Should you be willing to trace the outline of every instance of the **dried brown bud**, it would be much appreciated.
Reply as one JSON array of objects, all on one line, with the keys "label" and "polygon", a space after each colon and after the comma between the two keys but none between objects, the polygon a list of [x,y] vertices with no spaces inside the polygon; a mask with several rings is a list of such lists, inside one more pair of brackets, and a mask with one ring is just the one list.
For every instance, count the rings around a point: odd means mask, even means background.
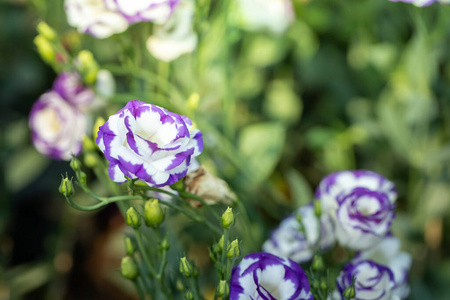
[{"label": "dried brown bud", "polygon": [[[184,180],[186,191],[190,193],[198,196],[204,199],[204,201],[208,204],[222,203],[231,206],[236,197],[234,193],[230,189],[227,183],[223,180],[217,177],[205,169],[206,168],[202,165],[195,171],[190,173],[186,176]],[[192,206],[196,207],[200,207],[203,205],[201,203],[195,200],[189,199]]]}]

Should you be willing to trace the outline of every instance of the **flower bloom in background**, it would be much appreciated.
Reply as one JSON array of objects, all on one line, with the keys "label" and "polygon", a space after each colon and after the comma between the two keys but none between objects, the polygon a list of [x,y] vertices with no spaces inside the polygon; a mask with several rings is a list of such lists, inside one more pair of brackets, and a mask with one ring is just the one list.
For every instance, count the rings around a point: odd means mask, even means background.
[{"label": "flower bloom in background", "polygon": [[325,212],[333,213],[339,208],[339,198],[357,188],[365,188],[369,190],[376,191],[386,194],[392,204],[395,202],[397,197],[397,193],[393,183],[381,175],[371,171],[363,170],[354,170],[352,171],[340,171],[331,174],[322,179],[315,193],[315,198],[321,200],[322,210]]},{"label": "flower bloom in background", "polygon": [[104,0],[107,8],[113,11],[118,11],[130,24],[140,22],[152,22],[157,24],[161,24],[166,22],[172,13],[172,12],[180,0]]},{"label": "flower bloom in background", "polygon": [[297,216],[293,215],[289,216],[280,223],[279,227],[272,232],[270,238],[263,245],[263,251],[282,257],[287,257],[299,263],[303,263],[311,260],[315,253],[315,246],[320,236],[320,248],[323,250],[330,248],[334,245],[335,241],[333,224],[329,216],[323,214],[320,220],[315,216],[313,204],[298,208],[297,213],[301,218],[302,230]]},{"label": "flower bloom in background", "polygon": [[291,260],[286,258],[281,258],[264,252],[262,253],[253,253],[248,255],[233,269],[230,282],[230,300],[240,300],[247,299],[260,300],[267,299],[292,300],[313,299],[308,279],[304,271],[298,264]]},{"label": "flower bloom in background", "polygon": [[[350,299],[363,300],[395,300],[399,299],[397,296],[393,295],[393,289],[395,285],[393,272],[387,267],[376,263],[370,260],[360,260],[360,261],[348,263],[341,272],[337,279],[337,287],[341,296],[347,287],[351,286],[353,276],[355,279],[355,297]],[[345,299],[342,295],[340,299]]]},{"label": "flower bloom in background", "polygon": [[193,30],[193,19],[195,11],[193,0],[182,0],[178,5],[169,19],[166,23],[155,28],[154,34],[147,40],[147,49],[157,59],[168,62],[173,60],[184,54],[193,52],[197,45],[197,36]]},{"label": "flower bloom in background", "polygon": [[416,6],[427,6],[432,4],[436,2],[444,3],[445,4],[449,4],[450,2],[449,0],[391,0],[389,1],[398,2],[405,2],[414,4]]},{"label": "flower bloom in background", "polygon": [[70,160],[72,153],[77,155],[81,152],[82,146],[82,139],[87,129],[86,119],[85,115],[72,106],[55,91],[50,91],[45,93],[36,101],[31,110],[29,120],[29,125],[31,129],[32,141],[36,149],[41,153],[52,158],[62,160]]},{"label": "flower bloom in background", "polygon": [[392,295],[399,297],[401,299],[405,299],[408,297],[410,290],[408,283],[408,276],[411,266],[412,260],[411,255],[405,252],[400,252],[400,242],[395,236],[388,236],[376,246],[370,249],[357,254],[353,261],[365,260],[369,259],[379,264],[387,266],[392,271],[394,278],[394,286],[392,290]]},{"label": "flower bloom in background", "polygon": [[268,30],[274,33],[279,34],[283,33],[295,20],[295,15],[291,0],[238,0],[238,5],[243,19],[244,25],[248,30]]},{"label": "flower bloom in background", "polygon": [[104,0],[66,0],[64,5],[68,22],[72,26],[77,28],[80,33],[87,33],[97,38],[106,38],[114,34],[123,32],[128,28],[129,24],[126,18],[116,10],[106,6]]},{"label": "flower bloom in background", "polygon": [[197,129],[193,129],[191,120],[185,116],[179,115],[157,106],[135,100],[127,103],[127,105],[117,113],[111,116],[105,124],[99,128],[98,135],[96,142],[101,150],[109,161],[109,175],[114,182],[126,182],[126,177],[141,179],[149,185],[155,187],[160,187],[172,184],[184,177],[194,160],[203,150],[203,141],[201,132]]},{"label": "flower bloom in background", "polygon": [[53,86],[53,90],[56,92],[71,105],[78,108],[85,108],[93,102],[95,98],[95,94],[93,90],[84,86],[82,83],[81,78],[79,74],[74,72],[71,73],[67,72],[61,72],[55,80]]}]

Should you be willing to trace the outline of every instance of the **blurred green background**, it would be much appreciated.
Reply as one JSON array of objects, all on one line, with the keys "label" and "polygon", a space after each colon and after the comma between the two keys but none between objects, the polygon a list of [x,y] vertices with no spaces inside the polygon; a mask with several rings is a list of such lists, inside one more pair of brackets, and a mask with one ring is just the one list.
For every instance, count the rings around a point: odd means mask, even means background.
[{"label": "blurred green background", "polygon": [[[185,99],[192,93],[200,94],[200,102],[193,112],[187,105],[160,99],[146,98],[139,87],[142,82],[130,82],[129,78],[117,77],[119,98],[133,95],[191,116],[205,133],[206,148],[201,161],[226,179],[248,206],[251,220],[263,225],[252,229],[260,243],[246,247],[256,250],[274,226],[295,207],[310,201],[321,178],[330,172],[346,169],[369,169],[382,174],[395,182],[399,195],[397,214],[393,230],[402,240],[403,246],[413,257],[410,299],[447,299],[450,292],[450,50],[450,7],[437,5],[424,8],[381,0],[295,1],[297,20],[284,36],[245,32],[231,16],[225,31],[219,17],[205,33],[196,55],[183,57],[171,64],[171,82],[178,87]],[[67,41],[92,51],[100,63],[117,62],[122,50],[112,47],[115,38],[101,41],[86,36],[80,37],[66,23],[61,1],[4,1],[0,2],[1,195],[0,210],[0,299],[133,299],[130,287],[123,284],[117,271],[118,259],[105,260],[104,251],[124,251],[117,245],[115,236],[123,222],[113,206],[94,214],[79,213],[68,207],[57,193],[61,173],[69,172],[68,163],[51,161],[36,152],[30,142],[27,116],[34,101],[50,87],[56,74],[40,60],[33,43],[37,21],[46,20]],[[138,23],[125,34],[135,40],[140,28]],[[111,272],[108,279],[97,279],[98,268]],[[156,68],[157,64],[149,58],[147,68]],[[136,49],[145,49],[142,41],[136,43]],[[186,76],[186,70],[191,70],[195,76]]]}]

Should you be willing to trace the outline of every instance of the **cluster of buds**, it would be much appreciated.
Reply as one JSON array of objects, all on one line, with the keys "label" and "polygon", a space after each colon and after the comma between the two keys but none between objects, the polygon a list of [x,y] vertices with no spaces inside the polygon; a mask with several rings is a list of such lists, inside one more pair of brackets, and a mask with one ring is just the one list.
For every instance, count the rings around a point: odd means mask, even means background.
[{"label": "cluster of buds", "polygon": [[[144,222],[148,227],[157,228],[161,225],[164,220],[164,212],[160,206],[158,199],[150,199],[145,203],[144,208]],[[141,216],[132,205],[128,210],[126,214],[126,222],[131,228],[138,229],[141,225]]]}]

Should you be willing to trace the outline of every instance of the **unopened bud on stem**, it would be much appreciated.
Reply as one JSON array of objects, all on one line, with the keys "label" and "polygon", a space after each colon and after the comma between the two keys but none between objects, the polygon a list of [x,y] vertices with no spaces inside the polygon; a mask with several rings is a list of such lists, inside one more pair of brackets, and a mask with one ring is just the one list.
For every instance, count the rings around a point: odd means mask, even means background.
[{"label": "unopened bud on stem", "polygon": [[232,209],[233,208],[228,207],[226,211],[223,213],[222,218],[222,226],[225,228],[229,228],[233,225],[234,221],[234,215]]},{"label": "unopened bud on stem", "polygon": [[236,238],[235,240],[234,239],[230,244],[229,249],[228,247],[227,257],[230,259],[236,258],[240,255],[239,242]]},{"label": "unopened bud on stem", "polygon": [[127,210],[126,217],[126,223],[130,226],[135,229],[139,228],[141,224],[140,217],[139,213],[133,208],[135,207],[131,207]]},{"label": "unopened bud on stem", "polygon": [[72,181],[66,177],[62,179],[59,189],[59,192],[65,196],[66,197],[70,197],[73,193],[74,190],[73,187]]},{"label": "unopened bud on stem", "polygon": [[189,276],[193,275],[193,269],[191,265],[185,256],[180,259],[180,272],[186,276],[187,277],[191,277]]},{"label": "unopened bud on stem", "polygon": [[158,228],[161,223],[163,222],[164,218],[164,213],[159,204],[159,201],[156,199],[151,199],[145,203],[144,212],[144,219],[147,226],[155,228]]},{"label": "unopened bud on stem", "polygon": [[124,257],[121,262],[121,273],[123,277],[131,280],[135,280],[138,277],[139,273],[138,267],[132,258],[127,256],[128,257]]}]

